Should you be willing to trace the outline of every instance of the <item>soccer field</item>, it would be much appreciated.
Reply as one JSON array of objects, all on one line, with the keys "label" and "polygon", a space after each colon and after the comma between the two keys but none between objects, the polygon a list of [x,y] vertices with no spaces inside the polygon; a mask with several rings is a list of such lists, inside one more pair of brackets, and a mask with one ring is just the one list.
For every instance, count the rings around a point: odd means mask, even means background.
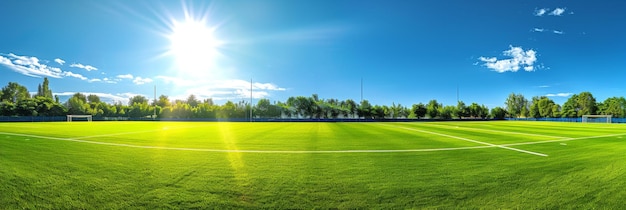
[{"label": "soccer field", "polygon": [[595,208],[618,209],[626,205],[626,125],[541,122],[498,121],[492,122],[343,123],[245,123],[213,122],[106,122],[0,123],[0,206],[11,209],[22,208],[84,209],[173,208],[305,208],[351,208],[401,209],[412,208],[575,208],[586,209]]}]

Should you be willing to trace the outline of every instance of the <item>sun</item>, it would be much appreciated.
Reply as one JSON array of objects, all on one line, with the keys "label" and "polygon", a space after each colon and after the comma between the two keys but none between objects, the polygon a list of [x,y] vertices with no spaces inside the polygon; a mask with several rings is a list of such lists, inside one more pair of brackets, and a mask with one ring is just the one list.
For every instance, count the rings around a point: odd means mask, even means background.
[{"label": "sun", "polygon": [[189,19],[182,22],[174,21],[172,25],[172,32],[168,37],[170,41],[170,46],[169,53],[174,56],[177,68],[179,72],[193,76],[200,76],[210,74],[212,69],[219,54],[219,47],[223,44],[220,40],[214,36],[215,28],[208,27],[205,21],[200,21]]}]

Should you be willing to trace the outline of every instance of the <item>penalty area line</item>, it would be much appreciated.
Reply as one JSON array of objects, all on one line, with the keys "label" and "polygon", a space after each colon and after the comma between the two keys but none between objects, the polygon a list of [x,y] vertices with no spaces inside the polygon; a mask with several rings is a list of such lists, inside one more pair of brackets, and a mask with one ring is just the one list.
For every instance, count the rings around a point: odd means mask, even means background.
[{"label": "penalty area line", "polygon": [[408,130],[424,133],[441,136],[460,140],[476,143],[489,146],[492,147],[496,147],[524,153],[535,155],[539,156],[546,157],[549,155],[541,153],[540,153],[524,150],[510,147],[503,145],[498,145],[480,141],[475,140],[461,137],[444,134],[435,132],[416,129],[400,126],[394,126],[382,124],[380,124],[386,126],[399,128],[403,129]]}]

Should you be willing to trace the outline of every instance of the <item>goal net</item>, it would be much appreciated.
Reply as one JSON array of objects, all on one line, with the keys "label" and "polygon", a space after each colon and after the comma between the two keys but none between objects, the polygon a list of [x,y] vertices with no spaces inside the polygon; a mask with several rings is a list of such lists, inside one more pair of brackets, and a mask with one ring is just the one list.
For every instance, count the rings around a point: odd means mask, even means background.
[{"label": "goal net", "polygon": [[78,119],[80,121],[86,121],[91,122],[92,120],[92,115],[67,115],[67,122],[72,122],[75,120],[73,119]]},{"label": "goal net", "polygon": [[582,122],[585,123],[612,123],[612,115],[583,115],[582,118]]}]

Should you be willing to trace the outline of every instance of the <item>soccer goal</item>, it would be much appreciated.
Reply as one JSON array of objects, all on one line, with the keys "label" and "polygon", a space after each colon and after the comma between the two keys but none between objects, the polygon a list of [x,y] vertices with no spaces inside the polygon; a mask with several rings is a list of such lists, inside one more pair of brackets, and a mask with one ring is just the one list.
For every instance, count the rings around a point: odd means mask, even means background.
[{"label": "soccer goal", "polygon": [[583,115],[582,118],[582,122],[585,123],[612,123],[612,115]]},{"label": "soccer goal", "polygon": [[92,120],[92,115],[67,115],[67,122],[71,122],[75,121],[72,119],[85,119],[85,120],[81,120],[81,121],[85,121],[86,120],[86,121],[91,122]]}]

